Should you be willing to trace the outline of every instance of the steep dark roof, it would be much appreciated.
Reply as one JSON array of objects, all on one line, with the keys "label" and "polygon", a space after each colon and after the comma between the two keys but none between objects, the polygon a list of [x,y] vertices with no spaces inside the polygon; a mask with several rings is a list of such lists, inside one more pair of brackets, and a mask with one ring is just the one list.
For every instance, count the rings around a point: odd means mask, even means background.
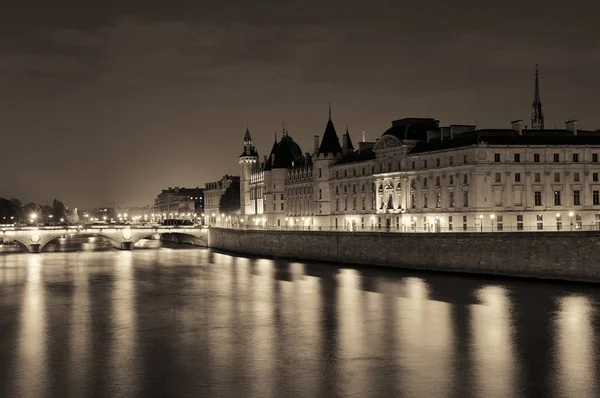
[{"label": "steep dark roof", "polygon": [[322,139],[319,149],[319,153],[324,154],[334,154],[341,153],[342,149],[336,132],[333,124],[331,118],[329,118]]},{"label": "steep dark roof", "polygon": [[280,143],[275,142],[264,170],[268,170],[280,168],[289,168],[293,166],[303,165],[305,160],[301,149],[297,143],[287,134],[278,142]]},{"label": "steep dark roof", "polygon": [[429,142],[423,141],[418,143],[411,151],[412,154],[433,151],[470,146],[485,142],[486,144],[504,146],[504,145],[521,146],[547,146],[586,145],[600,145],[600,131],[592,131],[578,130],[577,136],[571,131],[563,129],[549,130],[523,130],[521,136],[517,131],[510,129],[482,129],[464,133],[452,139],[446,138],[443,141],[437,138]]},{"label": "steep dark roof", "polygon": [[275,154],[277,150],[278,146],[278,143],[275,136],[275,139],[271,150],[264,169],[267,171],[272,169],[272,164],[273,154]]},{"label": "steep dark roof", "polygon": [[427,140],[427,131],[439,131],[439,123],[435,119],[429,118],[404,118],[392,122],[392,127],[387,130],[382,136],[391,135],[400,140]]},{"label": "steep dark roof", "polygon": [[252,140],[250,134],[249,129],[247,128],[245,133],[243,143],[244,141],[244,149],[242,153],[239,157],[248,156],[258,156],[258,152],[257,152],[255,147],[252,143]]},{"label": "steep dark roof", "polygon": [[376,154],[370,149],[358,151],[351,152],[335,163],[335,165],[344,164],[348,163],[361,162],[374,159]]},{"label": "steep dark roof", "polygon": [[354,148],[349,132],[347,127],[344,135],[347,139],[347,148],[353,150]]},{"label": "steep dark roof", "polygon": [[249,131],[249,130],[247,127],[244,138],[244,142],[250,142],[252,141]]}]

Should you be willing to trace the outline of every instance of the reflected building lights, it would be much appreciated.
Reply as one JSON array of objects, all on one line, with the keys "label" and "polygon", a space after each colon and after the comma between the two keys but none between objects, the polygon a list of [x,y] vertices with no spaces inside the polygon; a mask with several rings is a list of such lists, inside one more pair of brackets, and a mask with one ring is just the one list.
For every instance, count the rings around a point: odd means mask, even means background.
[{"label": "reflected building lights", "polygon": [[113,394],[120,396],[136,396],[137,385],[135,365],[136,361],[135,351],[136,347],[136,321],[134,271],[132,261],[133,252],[123,250],[120,254],[115,270],[115,284],[113,288],[112,307],[113,328],[116,332],[114,336],[112,355],[113,364],[112,373],[113,385],[120,389]]},{"label": "reflected building lights", "polygon": [[91,322],[90,305],[88,285],[88,270],[86,266],[75,265],[73,265],[74,275],[74,290],[72,303],[72,309],[70,345],[70,355],[71,365],[69,369],[71,373],[71,377],[74,382],[71,386],[71,396],[84,396],[86,391],[84,382],[89,372],[91,335]]},{"label": "reflected building lights", "polygon": [[471,305],[471,325],[473,365],[473,370],[476,395],[490,397],[506,397],[517,396],[516,376],[518,371],[516,363],[510,298],[505,288],[497,286],[485,286],[476,291],[476,296],[482,305]]},{"label": "reflected building lights", "polygon": [[[405,392],[407,396],[443,396],[444,392],[453,391],[453,387],[454,331],[452,325],[452,305],[448,303],[430,299],[430,287],[424,279],[411,277],[404,279],[404,297],[396,298],[397,340],[396,357],[398,361],[398,366],[405,368],[401,375],[401,390]],[[415,378],[421,382],[415,384]]]},{"label": "reflected building lights", "polygon": [[19,351],[17,368],[20,382],[18,386],[19,396],[44,396],[47,384],[48,366],[46,355],[47,349],[46,345],[47,331],[45,300],[45,291],[41,275],[42,271],[42,256],[29,253],[27,261],[27,280],[20,311]]},{"label": "reflected building lights", "polygon": [[564,396],[591,397],[598,397],[600,393],[598,389],[596,367],[597,355],[596,338],[593,325],[593,306],[588,298],[581,296],[568,296],[560,299],[558,305],[559,309],[555,321],[556,336],[555,340],[557,357],[555,361],[557,388],[559,393]]}]

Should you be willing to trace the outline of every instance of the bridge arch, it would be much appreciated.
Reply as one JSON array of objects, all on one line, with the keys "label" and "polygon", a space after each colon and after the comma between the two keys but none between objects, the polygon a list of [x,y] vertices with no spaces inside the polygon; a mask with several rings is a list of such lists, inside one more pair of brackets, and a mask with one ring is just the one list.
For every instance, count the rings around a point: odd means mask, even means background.
[{"label": "bridge arch", "polygon": [[49,235],[40,241],[40,251],[43,251],[46,246],[51,242],[64,236],[68,236],[71,237],[75,236],[88,237],[101,237],[107,239],[114,248],[121,248],[121,242],[115,238],[115,237],[101,231],[74,231],[66,233]]},{"label": "bridge arch", "polygon": [[155,230],[134,233],[131,239],[132,245],[135,245],[143,239],[146,239],[155,235],[165,236],[166,235],[172,235],[177,238],[177,243],[187,243],[199,246],[208,246],[207,234],[202,232],[201,230],[189,230],[171,229],[165,230],[157,227]]},{"label": "bridge arch", "polygon": [[186,228],[179,228],[155,226],[150,228],[121,228],[117,227],[107,228],[69,228],[59,229],[53,228],[25,229],[1,231],[2,236],[15,241],[24,246],[30,252],[41,252],[48,243],[58,238],[65,236],[98,236],[108,239],[112,246],[119,249],[132,249],[134,244],[145,238],[158,234],[162,235],[167,234],[172,234],[177,237],[177,243],[188,243],[193,245],[208,246],[208,230],[202,227]]}]

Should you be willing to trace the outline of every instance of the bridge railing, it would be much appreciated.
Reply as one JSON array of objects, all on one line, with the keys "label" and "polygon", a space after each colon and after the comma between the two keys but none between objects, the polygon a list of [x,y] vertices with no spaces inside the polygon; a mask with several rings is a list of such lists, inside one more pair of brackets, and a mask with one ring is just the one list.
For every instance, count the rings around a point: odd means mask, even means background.
[{"label": "bridge railing", "polygon": [[200,225],[164,225],[155,224],[151,225],[102,225],[68,226],[5,226],[0,227],[0,231],[4,232],[11,231],[65,231],[72,232],[95,231],[124,230],[122,229],[139,230],[180,230],[185,229],[194,230],[207,227]]},{"label": "bridge railing", "polygon": [[497,225],[491,226],[475,226],[463,227],[462,223],[458,223],[452,227],[446,226],[437,227],[434,225],[429,227],[417,226],[380,226],[362,225],[343,227],[331,227],[327,226],[323,227],[306,226],[302,227],[268,226],[213,226],[219,228],[246,230],[285,231],[322,231],[345,232],[378,232],[401,233],[481,233],[524,232],[589,232],[591,231],[600,232],[600,224],[560,225],[553,224],[540,226],[528,226],[502,225],[499,229]]}]

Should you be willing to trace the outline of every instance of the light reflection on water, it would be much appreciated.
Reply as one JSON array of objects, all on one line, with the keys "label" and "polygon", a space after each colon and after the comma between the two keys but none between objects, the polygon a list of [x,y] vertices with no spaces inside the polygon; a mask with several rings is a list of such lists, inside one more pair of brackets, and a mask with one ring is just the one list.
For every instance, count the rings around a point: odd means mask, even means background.
[{"label": "light reflection on water", "polygon": [[582,296],[568,296],[558,299],[559,309],[555,321],[557,365],[557,373],[558,389],[563,396],[570,396],[572,391],[578,391],[578,397],[599,397],[596,366],[598,362],[597,353],[598,342],[593,323],[595,310],[589,298]]},{"label": "light reflection on water", "polygon": [[39,254],[0,254],[0,396],[109,396],[390,397],[447,397],[598,396],[598,290],[593,286],[416,273],[374,268],[355,269],[331,265],[238,257],[196,248],[162,248],[128,251],[104,250],[100,239],[89,243],[101,251],[61,251]]}]

